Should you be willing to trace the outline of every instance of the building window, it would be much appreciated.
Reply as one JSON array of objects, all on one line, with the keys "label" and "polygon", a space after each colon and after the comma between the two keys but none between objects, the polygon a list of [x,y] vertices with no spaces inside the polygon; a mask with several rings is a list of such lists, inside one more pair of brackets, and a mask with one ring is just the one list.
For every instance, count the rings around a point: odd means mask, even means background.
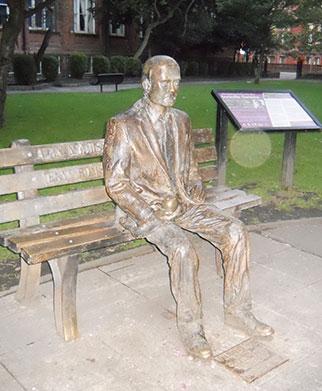
[{"label": "building window", "polygon": [[[45,7],[30,17],[29,22],[29,27],[30,29],[41,30],[46,30],[49,28],[53,27],[53,12],[52,10]],[[41,0],[29,0],[29,8],[34,8],[37,4],[44,2]]]},{"label": "building window", "polygon": [[279,61],[280,64],[285,64],[285,56],[280,56]]},{"label": "building window", "polygon": [[316,57],[314,60],[314,65],[320,65],[320,57]]},{"label": "building window", "polygon": [[308,56],[306,58],[306,64],[311,65],[312,63],[312,58]]},{"label": "building window", "polygon": [[268,56],[268,63],[272,64],[275,63],[275,56]]},{"label": "building window", "polygon": [[125,25],[123,24],[115,24],[111,22],[109,24],[109,33],[112,37],[113,36],[125,37]]},{"label": "building window", "polygon": [[7,5],[6,2],[2,1],[0,1],[0,27],[2,27],[6,21],[7,19],[8,13],[9,15],[9,10]]},{"label": "building window", "polygon": [[74,32],[88,34],[95,34],[95,21],[91,10],[94,5],[94,0],[74,0]]}]

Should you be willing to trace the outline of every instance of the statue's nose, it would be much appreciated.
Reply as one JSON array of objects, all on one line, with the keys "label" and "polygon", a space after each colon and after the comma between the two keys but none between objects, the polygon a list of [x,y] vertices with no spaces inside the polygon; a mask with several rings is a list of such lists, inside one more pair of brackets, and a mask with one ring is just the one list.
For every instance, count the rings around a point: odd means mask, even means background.
[{"label": "statue's nose", "polygon": [[171,82],[173,83],[170,83],[170,90],[171,92],[175,92],[176,90],[175,83]]}]

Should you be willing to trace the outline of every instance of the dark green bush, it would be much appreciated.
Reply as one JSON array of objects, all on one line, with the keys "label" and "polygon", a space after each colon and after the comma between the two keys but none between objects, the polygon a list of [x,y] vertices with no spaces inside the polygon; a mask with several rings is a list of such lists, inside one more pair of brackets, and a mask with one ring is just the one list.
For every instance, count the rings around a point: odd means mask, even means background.
[{"label": "dark green bush", "polygon": [[217,74],[223,75],[234,76],[232,75],[243,76],[252,76],[254,72],[254,64],[250,63],[232,62],[227,61],[217,62]]},{"label": "dark green bush", "polygon": [[139,59],[132,57],[126,57],[126,76],[131,76],[136,77],[141,75],[142,67],[141,61]]},{"label": "dark green bush", "polygon": [[199,63],[196,61],[190,61],[189,60],[188,65],[186,72],[186,75],[189,76],[198,76],[199,74]]},{"label": "dark green bush", "polygon": [[110,62],[108,58],[106,56],[102,55],[97,55],[93,57],[93,74],[97,76],[100,73],[108,73],[110,70]]},{"label": "dark green bush", "polygon": [[118,73],[125,73],[126,71],[126,58],[123,56],[113,56],[110,58],[111,72]]},{"label": "dark green bush", "polygon": [[208,63],[200,63],[199,66],[199,74],[203,76],[207,76],[208,74],[209,68]]},{"label": "dark green bush", "polygon": [[37,71],[36,68],[36,64],[33,56],[23,54],[19,54],[14,56],[13,62],[14,76],[16,81],[18,85],[31,85],[35,84],[36,80],[36,75]]},{"label": "dark green bush", "polygon": [[82,79],[83,76],[87,69],[88,64],[87,62],[87,58],[84,54],[80,53],[76,53],[78,54],[72,54],[70,57],[70,63],[71,77],[74,78],[78,79]]},{"label": "dark green bush", "polygon": [[51,82],[56,80],[58,76],[58,70],[59,62],[57,58],[53,56],[52,56],[47,55],[43,57],[42,64],[42,73],[46,80],[47,81]]},{"label": "dark green bush", "polygon": [[236,62],[237,63],[233,63],[233,74],[240,76],[252,75],[254,70],[254,64],[250,63],[246,63]]}]

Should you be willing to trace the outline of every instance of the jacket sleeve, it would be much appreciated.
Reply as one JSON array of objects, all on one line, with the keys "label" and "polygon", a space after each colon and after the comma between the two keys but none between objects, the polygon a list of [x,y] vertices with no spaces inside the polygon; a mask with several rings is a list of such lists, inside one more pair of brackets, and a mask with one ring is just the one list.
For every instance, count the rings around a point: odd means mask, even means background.
[{"label": "jacket sleeve", "polygon": [[111,199],[116,202],[122,210],[133,218],[139,227],[143,225],[153,218],[154,211],[135,190],[131,185],[130,175],[131,167],[131,141],[129,138],[126,127],[122,122],[115,118],[112,118],[107,125],[103,158],[103,164],[106,190]]}]

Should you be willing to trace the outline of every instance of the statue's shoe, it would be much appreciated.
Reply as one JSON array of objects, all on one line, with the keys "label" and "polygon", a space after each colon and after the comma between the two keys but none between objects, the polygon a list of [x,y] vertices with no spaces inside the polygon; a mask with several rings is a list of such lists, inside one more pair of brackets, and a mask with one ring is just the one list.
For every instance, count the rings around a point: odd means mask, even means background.
[{"label": "statue's shoe", "polygon": [[196,359],[203,360],[210,360],[213,356],[211,348],[203,332],[180,333],[186,350],[189,355]]},{"label": "statue's shoe", "polygon": [[271,337],[274,333],[274,329],[270,326],[257,320],[255,316],[249,311],[241,312],[230,314],[225,312],[225,324],[242,331],[253,337],[260,337],[264,338]]}]

